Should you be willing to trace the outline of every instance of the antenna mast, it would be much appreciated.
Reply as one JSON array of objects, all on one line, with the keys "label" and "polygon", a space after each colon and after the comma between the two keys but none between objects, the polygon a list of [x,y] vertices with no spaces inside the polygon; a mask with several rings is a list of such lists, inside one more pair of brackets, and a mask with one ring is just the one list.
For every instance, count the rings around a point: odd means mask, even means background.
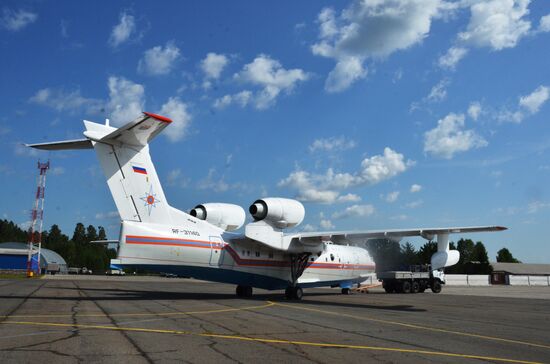
[{"label": "antenna mast", "polygon": [[[46,179],[46,173],[50,166],[49,160],[47,163],[41,163],[38,161],[37,166],[39,173],[37,181],[37,187],[34,205],[31,214],[32,223],[29,229],[29,239],[27,267],[27,277],[33,277],[33,266],[32,262],[34,253],[37,252],[37,263],[36,272],[39,276],[41,272],[40,262],[41,252],[41,242],[43,225],[44,207],[44,202]],[[36,229],[38,223],[38,231]]]}]

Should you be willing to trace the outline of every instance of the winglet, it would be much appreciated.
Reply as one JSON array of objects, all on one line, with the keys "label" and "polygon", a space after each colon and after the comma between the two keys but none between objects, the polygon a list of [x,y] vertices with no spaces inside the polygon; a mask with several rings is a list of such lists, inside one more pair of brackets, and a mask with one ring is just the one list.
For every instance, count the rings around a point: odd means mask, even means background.
[{"label": "winglet", "polygon": [[142,113],[148,116],[163,122],[170,123],[173,121],[170,118],[156,114],[148,112],[144,112]]}]

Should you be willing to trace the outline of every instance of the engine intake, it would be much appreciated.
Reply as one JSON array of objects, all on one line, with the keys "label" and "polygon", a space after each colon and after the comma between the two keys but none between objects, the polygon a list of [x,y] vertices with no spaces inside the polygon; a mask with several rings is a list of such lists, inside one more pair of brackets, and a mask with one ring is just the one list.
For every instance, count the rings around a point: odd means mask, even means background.
[{"label": "engine intake", "polygon": [[256,222],[257,221],[264,220],[272,224],[278,228],[290,228],[298,225],[303,221],[305,214],[304,206],[298,201],[284,198],[265,198],[257,200],[249,207],[249,211]]},{"label": "engine intake", "polygon": [[204,220],[226,231],[231,231],[239,229],[244,223],[246,218],[244,209],[240,206],[234,204],[218,203],[207,203],[198,205],[190,211],[190,215],[199,219]]}]

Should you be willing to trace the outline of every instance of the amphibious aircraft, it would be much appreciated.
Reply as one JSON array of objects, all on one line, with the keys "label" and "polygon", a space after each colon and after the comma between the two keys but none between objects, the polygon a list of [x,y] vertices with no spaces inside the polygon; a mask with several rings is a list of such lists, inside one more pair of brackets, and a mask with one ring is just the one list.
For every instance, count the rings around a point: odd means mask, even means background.
[{"label": "amphibious aircraft", "polygon": [[362,245],[369,239],[385,238],[399,241],[402,237],[419,236],[429,240],[437,239],[437,251],[431,258],[432,269],[437,269],[457,264],[460,252],[449,249],[449,234],[505,230],[505,227],[491,226],[365,231],[287,232],[301,223],[305,215],[304,206],[298,201],[285,198],[264,198],[255,200],[248,209],[253,221],[245,225],[244,234],[234,233],[245,224],[246,214],[241,206],[224,203],[201,203],[188,213],[175,209],[168,203],[149,153],[149,142],[173,121],[166,117],[144,111],[141,116],[119,128],[111,127],[107,121],[105,125],[85,120],[84,139],[26,145],[35,148],[47,150],[94,149],[107,179],[107,183],[121,218],[121,225],[117,255],[111,262],[115,267],[145,269],[151,271],[165,272],[212,281],[235,284],[237,296],[250,297],[254,287],[272,290],[284,289],[288,299],[302,299],[303,288],[325,286],[340,287],[343,293],[348,293],[353,284],[361,282],[376,270],[374,261]]}]

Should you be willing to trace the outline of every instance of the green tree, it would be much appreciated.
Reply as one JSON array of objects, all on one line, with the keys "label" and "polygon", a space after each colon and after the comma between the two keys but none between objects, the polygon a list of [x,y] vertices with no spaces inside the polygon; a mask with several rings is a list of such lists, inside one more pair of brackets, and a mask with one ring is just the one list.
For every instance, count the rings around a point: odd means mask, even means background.
[{"label": "green tree", "polygon": [[88,242],[98,240],[98,235],[96,229],[93,225],[89,225],[86,230],[86,241]]},{"label": "green tree", "polygon": [[503,248],[497,252],[497,256],[496,258],[497,262],[512,263],[521,263],[520,261],[513,257],[512,253],[506,248]]},{"label": "green tree", "polygon": [[400,269],[402,264],[401,257],[400,244],[395,241],[387,239],[372,239],[367,242],[366,247],[376,264],[376,272]]},{"label": "green tree", "polygon": [[406,244],[401,245],[401,255],[402,259],[401,259],[404,265],[409,266],[419,264],[419,261],[417,253],[415,247],[409,242],[404,243]]},{"label": "green tree", "polygon": [[98,228],[98,236],[97,240],[107,240],[106,235],[106,233],[104,227],[100,226]]},{"label": "green tree", "polygon": [[83,244],[85,243],[87,238],[86,235],[86,230],[83,224],[81,223],[77,223],[71,240],[76,244]]}]

